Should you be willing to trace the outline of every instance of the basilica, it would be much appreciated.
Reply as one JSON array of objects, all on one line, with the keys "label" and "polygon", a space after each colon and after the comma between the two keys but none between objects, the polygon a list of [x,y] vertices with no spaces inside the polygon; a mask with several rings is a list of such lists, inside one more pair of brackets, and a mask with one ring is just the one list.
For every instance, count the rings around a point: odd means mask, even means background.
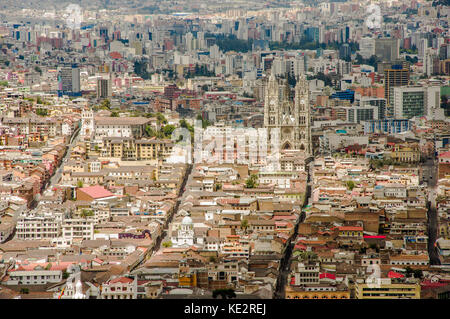
[{"label": "basilica", "polygon": [[264,120],[264,127],[268,129],[267,133],[270,145],[277,147],[279,151],[288,150],[297,150],[304,151],[306,156],[312,155],[310,119],[309,96],[309,89],[307,80],[303,75],[298,78],[293,95],[288,80],[276,78],[272,73],[265,87]]}]

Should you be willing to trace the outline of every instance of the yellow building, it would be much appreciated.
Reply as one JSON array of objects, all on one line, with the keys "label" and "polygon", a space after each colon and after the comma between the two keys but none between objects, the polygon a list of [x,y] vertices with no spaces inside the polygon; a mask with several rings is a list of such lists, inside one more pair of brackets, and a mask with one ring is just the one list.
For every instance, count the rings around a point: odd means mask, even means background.
[{"label": "yellow building", "polygon": [[136,139],[128,137],[107,137],[109,138],[104,138],[101,147],[101,156],[104,158],[116,158],[128,160],[157,160],[169,157],[173,149],[173,142],[170,140],[148,139]]},{"label": "yellow building", "polygon": [[197,276],[195,272],[191,273],[181,273],[179,276],[179,287],[197,287]]},{"label": "yellow building", "polygon": [[392,160],[399,162],[410,163],[412,163],[420,161],[420,151],[417,145],[408,146],[404,145],[396,145],[391,152],[391,156]]},{"label": "yellow building", "polygon": [[420,299],[420,291],[421,291],[419,283],[392,283],[390,279],[382,279],[380,283],[369,284],[365,283],[355,283],[355,295],[357,299]]},{"label": "yellow building", "polygon": [[[343,290],[328,291],[324,290],[318,290],[322,288],[320,288],[309,291],[308,292],[308,288],[302,288],[287,286],[285,289],[285,298],[288,299],[346,299],[350,299],[350,291],[342,289]],[[329,286],[324,286],[324,289]]]}]

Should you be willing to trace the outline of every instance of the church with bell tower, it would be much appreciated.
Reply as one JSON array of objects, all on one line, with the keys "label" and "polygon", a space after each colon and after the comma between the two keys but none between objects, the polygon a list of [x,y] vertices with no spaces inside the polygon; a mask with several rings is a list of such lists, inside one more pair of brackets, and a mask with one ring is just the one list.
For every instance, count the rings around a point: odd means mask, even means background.
[{"label": "church with bell tower", "polygon": [[[312,155],[310,119],[309,94],[308,82],[303,74],[298,79],[294,90],[294,94],[292,94],[290,86],[287,80],[277,78],[272,73],[265,85],[264,118],[264,127],[266,128],[270,145],[272,139],[278,138],[280,151],[285,150],[297,150],[304,151],[308,156]],[[274,136],[279,133],[278,137]]]}]

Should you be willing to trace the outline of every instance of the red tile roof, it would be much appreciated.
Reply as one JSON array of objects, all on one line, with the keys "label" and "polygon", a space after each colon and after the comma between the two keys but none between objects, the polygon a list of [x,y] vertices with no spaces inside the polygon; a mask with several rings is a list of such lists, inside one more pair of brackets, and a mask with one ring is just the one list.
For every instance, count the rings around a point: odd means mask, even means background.
[{"label": "red tile roof", "polygon": [[122,57],[122,56],[119,52],[113,51],[115,52],[112,52],[109,54],[112,59],[121,59]]},{"label": "red tile roof", "polygon": [[389,271],[388,276],[388,278],[403,278],[404,276],[404,275],[393,271]]},{"label": "red tile roof", "polygon": [[446,151],[448,152],[444,152],[440,154],[439,155],[440,158],[449,158],[450,156],[450,151]]},{"label": "red tile roof", "polygon": [[95,199],[109,197],[114,195],[113,193],[101,186],[97,185],[93,186],[86,187],[80,188],[79,189],[79,190],[86,194]]},{"label": "red tile roof", "polygon": [[320,275],[319,273],[319,278],[321,279],[326,278],[334,280],[336,279],[336,276],[334,274],[326,273],[321,273]]},{"label": "red tile roof", "polygon": [[129,283],[133,282],[133,279],[126,277],[120,277],[113,279],[108,282],[111,284],[120,282],[121,283]]}]

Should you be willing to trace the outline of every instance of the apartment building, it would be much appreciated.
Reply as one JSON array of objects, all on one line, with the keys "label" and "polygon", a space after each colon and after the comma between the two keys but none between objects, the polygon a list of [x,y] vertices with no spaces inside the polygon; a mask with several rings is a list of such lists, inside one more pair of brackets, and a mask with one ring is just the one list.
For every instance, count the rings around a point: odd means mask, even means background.
[{"label": "apartment building", "polygon": [[9,272],[9,277],[5,284],[8,285],[38,285],[53,284],[58,283],[62,281],[62,270],[47,270],[43,269],[29,270],[22,270],[19,269]]},{"label": "apartment building", "polygon": [[94,221],[82,218],[78,219],[65,219],[61,226],[62,232],[62,237],[65,239],[72,240],[76,239],[85,240],[93,240],[94,230]]},{"label": "apartment building", "polygon": [[61,217],[57,217],[53,215],[42,214],[44,215],[38,215],[22,216],[18,218],[16,228],[16,238],[24,240],[39,240],[50,239],[58,237],[60,233],[61,227]]},{"label": "apartment building", "polygon": [[94,126],[95,132],[94,137],[94,141],[101,142],[104,137],[111,137],[140,138],[144,135],[146,126],[151,123],[151,119],[143,117],[95,117],[94,122]]},{"label": "apartment building", "polygon": [[355,283],[355,295],[356,299],[420,299],[420,293],[421,289],[419,283],[396,283],[392,282],[390,278],[383,278],[379,282],[373,284],[367,283]]},{"label": "apartment building", "polygon": [[101,156],[107,158],[114,158],[126,160],[159,160],[170,155],[173,149],[174,143],[170,140],[144,139],[136,139],[129,137],[105,137],[102,139]]}]

